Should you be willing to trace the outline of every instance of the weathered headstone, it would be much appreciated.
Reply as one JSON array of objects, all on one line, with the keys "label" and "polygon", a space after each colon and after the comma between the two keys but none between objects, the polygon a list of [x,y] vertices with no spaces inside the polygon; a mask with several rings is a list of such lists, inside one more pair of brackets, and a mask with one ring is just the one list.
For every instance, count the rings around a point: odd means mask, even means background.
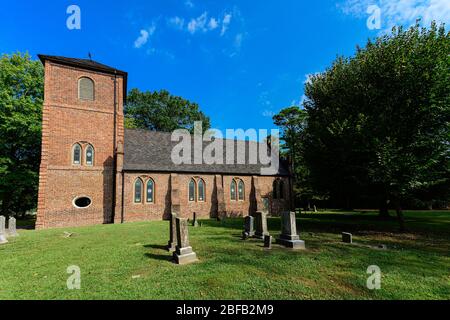
[{"label": "weathered headstone", "polygon": [[342,232],[342,241],[345,243],[352,243],[352,234],[350,233]]},{"label": "weathered headstone", "polygon": [[197,219],[197,215],[195,211],[193,214],[193,220],[192,224],[194,227],[198,227],[199,225]]},{"label": "weathered headstone", "polygon": [[173,254],[174,259],[176,264],[187,264],[198,261],[197,257],[195,252],[193,252],[192,248],[189,244],[188,223],[186,219],[176,218],[176,222],[177,242],[176,250]]},{"label": "weathered headstone", "polygon": [[305,249],[305,242],[299,238],[299,236],[297,233],[295,212],[283,212],[281,216],[281,220],[282,230],[281,234],[276,241],[277,243],[293,249]]},{"label": "weathered headstone", "polygon": [[244,219],[244,231],[247,235],[247,237],[252,237],[255,235],[254,222],[254,217],[250,216],[246,216]]},{"label": "weathered headstone", "polygon": [[4,216],[0,216],[0,244],[3,244],[8,243],[6,236],[5,226],[6,220]]},{"label": "weathered headstone", "polygon": [[256,230],[255,233],[255,237],[256,237],[263,240],[264,236],[269,235],[268,229],[267,226],[267,214],[262,212],[256,212],[254,216],[255,218],[255,226]]},{"label": "weathered headstone", "polygon": [[170,239],[168,243],[167,250],[170,252],[174,252],[176,249],[177,241],[176,222],[176,214],[172,212],[170,221],[169,226]]},{"label": "weathered headstone", "polygon": [[17,232],[16,227],[16,219],[14,217],[10,217],[8,223],[8,236],[13,237],[15,237],[19,235]]},{"label": "weathered headstone", "polygon": [[264,248],[271,249],[272,247],[272,236],[268,235],[267,235],[265,236],[264,237]]}]

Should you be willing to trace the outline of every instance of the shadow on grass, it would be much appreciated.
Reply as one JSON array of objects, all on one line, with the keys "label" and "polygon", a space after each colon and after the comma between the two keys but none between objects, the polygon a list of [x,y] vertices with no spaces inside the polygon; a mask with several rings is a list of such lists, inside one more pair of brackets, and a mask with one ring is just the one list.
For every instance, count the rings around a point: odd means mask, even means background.
[{"label": "shadow on grass", "polygon": [[[357,233],[373,231],[382,232],[399,233],[399,224],[397,219],[392,213],[390,218],[382,219],[378,215],[371,212],[349,212],[332,214],[324,213],[315,213],[301,214],[297,216],[297,224],[300,231],[321,233],[326,232],[330,233],[351,232]],[[408,233],[410,233],[434,236],[437,233],[446,238],[450,237],[450,214],[408,212],[405,215],[405,221]],[[244,226],[244,222],[242,218],[233,219],[229,218],[224,221],[206,220],[202,221],[203,226],[243,230]],[[281,230],[280,218],[271,216],[268,220],[268,226],[269,230]]]},{"label": "shadow on grass", "polygon": [[142,247],[146,248],[150,248],[154,249],[161,250],[168,252],[167,250],[167,246],[166,245],[162,245],[156,244],[158,245],[148,244],[150,245],[145,245]]},{"label": "shadow on grass", "polygon": [[157,260],[171,262],[173,261],[173,256],[168,253],[165,255],[156,254],[150,253],[145,253],[145,256],[153,260]]},{"label": "shadow on grass", "polygon": [[142,246],[145,248],[149,248],[164,252],[164,254],[158,254],[148,252],[144,254],[146,255],[144,256],[153,260],[168,261],[173,261],[172,253],[168,252],[167,247],[168,246],[157,244],[149,244]]},{"label": "shadow on grass", "polygon": [[[448,248],[448,244],[450,237],[450,229],[448,226],[450,219],[450,214],[445,215],[425,212],[408,212],[405,216],[407,232],[403,233],[399,233],[399,226],[396,218],[392,217],[389,219],[380,219],[377,214],[371,214],[356,212],[349,212],[345,214],[341,213],[334,214],[322,213],[301,214],[297,218],[297,229],[301,237],[308,238],[307,233],[311,237],[326,238],[329,233],[336,235],[336,241],[340,241],[340,236],[341,232],[349,232],[356,236],[362,237],[365,243],[374,245],[381,244],[385,244],[391,247],[418,250],[424,250],[441,254]],[[242,218],[228,219],[224,221],[204,220],[203,225],[209,227],[224,228],[234,230],[243,230],[243,226],[244,222]],[[275,236],[280,233],[281,227],[280,217],[272,217],[268,219],[268,228],[270,233]],[[234,238],[241,238],[240,234],[231,233]]]}]

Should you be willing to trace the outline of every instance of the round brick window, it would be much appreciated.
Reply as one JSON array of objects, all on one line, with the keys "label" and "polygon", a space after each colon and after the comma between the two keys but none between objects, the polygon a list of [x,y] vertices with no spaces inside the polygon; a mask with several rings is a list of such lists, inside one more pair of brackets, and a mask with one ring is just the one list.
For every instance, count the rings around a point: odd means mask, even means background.
[{"label": "round brick window", "polygon": [[92,202],[90,198],[86,197],[78,197],[80,198],[76,198],[73,203],[74,203],[74,206],[78,208],[86,208],[90,206]]}]

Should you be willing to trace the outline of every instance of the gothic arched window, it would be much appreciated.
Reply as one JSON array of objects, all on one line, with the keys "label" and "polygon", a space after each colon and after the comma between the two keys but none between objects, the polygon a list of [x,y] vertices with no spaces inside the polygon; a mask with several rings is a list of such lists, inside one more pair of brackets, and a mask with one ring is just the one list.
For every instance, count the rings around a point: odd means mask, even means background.
[{"label": "gothic arched window", "polygon": [[205,184],[203,180],[201,178],[198,182],[198,201],[200,202],[204,202],[205,200]]},{"label": "gothic arched window", "polygon": [[147,203],[153,203],[154,201],[154,181],[151,179],[150,178],[147,182],[146,191],[146,199]]},{"label": "gothic arched window", "polygon": [[137,178],[134,185],[134,202],[137,203],[141,203],[142,201],[142,186],[143,184],[141,179],[139,178]]},{"label": "gothic arched window", "polygon": [[236,193],[237,186],[236,185],[236,181],[233,179],[231,183],[230,190],[230,196],[231,200],[237,200]]},{"label": "gothic arched window", "polygon": [[196,185],[194,179],[191,179],[189,183],[188,191],[189,195],[189,200],[190,202],[194,202],[196,198]]},{"label": "gothic arched window", "polygon": [[243,180],[239,180],[238,185],[238,200],[242,201],[245,200],[245,186]]},{"label": "gothic arched window", "polygon": [[85,158],[85,164],[89,166],[93,166],[94,164],[94,149],[91,144],[86,147]]},{"label": "gothic arched window", "polygon": [[81,163],[81,149],[82,151],[80,144],[76,143],[72,148],[72,163],[75,165],[80,165]]}]

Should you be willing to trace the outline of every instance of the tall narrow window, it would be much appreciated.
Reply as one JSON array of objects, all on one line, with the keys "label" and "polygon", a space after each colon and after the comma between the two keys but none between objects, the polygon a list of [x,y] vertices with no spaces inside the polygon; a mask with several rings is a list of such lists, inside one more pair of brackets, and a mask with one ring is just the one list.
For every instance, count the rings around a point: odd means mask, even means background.
[{"label": "tall narrow window", "polygon": [[86,165],[91,166],[93,166],[94,162],[94,150],[92,146],[90,145],[88,145],[86,149],[85,159]]},{"label": "tall narrow window", "polygon": [[196,197],[196,187],[195,182],[192,178],[189,183],[189,201],[194,202]]},{"label": "tall narrow window", "polygon": [[245,189],[244,182],[241,180],[239,180],[238,185],[238,199],[241,201],[245,200]]},{"label": "tall narrow window", "polygon": [[204,202],[205,200],[205,184],[203,180],[201,178],[198,182],[198,201],[200,202]]},{"label": "tall narrow window", "polygon": [[234,201],[237,199],[236,196],[236,181],[234,180],[232,180],[230,188],[230,194],[231,200],[235,200]]},{"label": "tall narrow window", "polygon": [[274,182],[273,180],[273,191],[272,195],[273,199],[278,199],[278,184],[276,179]]},{"label": "tall narrow window", "polygon": [[94,99],[94,83],[92,79],[85,77],[83,77],[79,79],[78,86],[78,93],[79,99],[84,100],[88,100],[93,101]]},{"label": "tall narrow window", "polygon": [[146,193],[146,199],[147,203],[153,203],[154,201],[154,181],[151,179],[150,178],[147,182]]},{"label": "tall narrow window", "polygon": [[139,178],[137,178],[135,182],[134,191],[134,202],[137,203],[141,203],[142,201],[142,180]]},{"label": "tall narrow window", "polygon": [[79,144],[75,144],[73,147],[72,152],[72,163],[75,165],[80,165],[81,163],[81,146]]},{"label": "tall narrow window", "polygon": [[279,180],[279,199],[284,199],[284,182],[281,180]]}]

